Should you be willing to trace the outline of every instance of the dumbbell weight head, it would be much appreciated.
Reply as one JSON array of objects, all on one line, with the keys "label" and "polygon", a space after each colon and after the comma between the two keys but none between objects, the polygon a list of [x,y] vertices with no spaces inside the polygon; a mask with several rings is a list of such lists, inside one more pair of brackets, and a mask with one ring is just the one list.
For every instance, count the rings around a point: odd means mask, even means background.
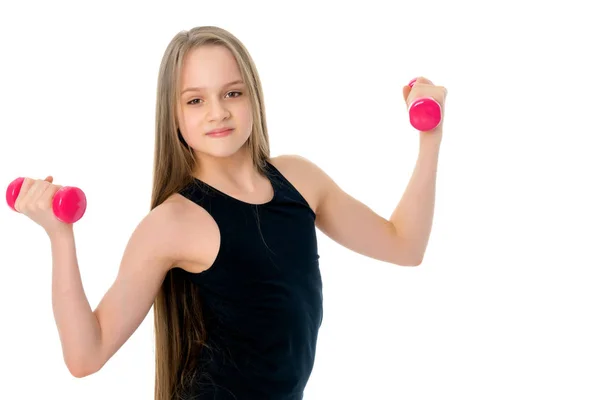
[{"label": "dumbbell weight head", "polygon": [[[65,223],[76,223],[84,214],[87,207],[87,202],[85,194],[80,188],[66,186],[59,189],[55,194],[53,200],[53,212],[57,219]],[[25,178],[20,177],[11,182],[7,188],[6,197],[7,204],[15,211],[17,211],[14,206]]]},{"label": "dumbbell weight head", "polygon": [[[422,97],[413,100],[409,107],[409,119],[412,126],[416,129],[423,132],[435,129],[441,121],[442,113],[440,104],[432,98],[426,97]],[[417,79],[415,78],[409,82],[408,86],[412,88]]]},{"label": "dumbbell weight head", "polygon": [[17,211],[14,206],[19,193],[25,178],[19,177],[9,184],[6,193],[6,200],[9,207],[16,211]]}]

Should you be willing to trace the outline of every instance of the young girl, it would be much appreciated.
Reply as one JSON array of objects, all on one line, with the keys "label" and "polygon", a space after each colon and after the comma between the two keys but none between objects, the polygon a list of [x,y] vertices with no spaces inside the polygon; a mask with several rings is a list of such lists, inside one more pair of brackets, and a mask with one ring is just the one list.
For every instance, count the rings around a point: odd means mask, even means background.
[{"label": "young girl", "polygon": [[[60,186],[54,185],[52,176],[42,180],[26,179],[14,207],[44,228],[50,238],[53,264],[52,292],[54,313],[66,365],[73,376],[82,377],[98,372],[134,332],[154,305],[156,348],[155,399],[301,399],[313,367],[317,338],[322,319],[322,292],[315,227],[345,247],[369,257],[403,266],[418,266],[424,255],[432,224],[436,171],[443,124],[432,131],[421,132],[420,151],[415,171],[403,198],[388,221],[341,190],[324,172],[308,160],[298,156],[271,157],[261,82],[257,70],[245,46],[229,32],[216,27],[200,27],[178,33],[168,46],[161,63],[157,91],[154,177],[151,210],[134,230],[127,245],[117,277],[95,310],[91,309],[83,289],[78,267],[73,226],[56,220],[52,211],[51,200]],[[415,96],[432,96],[443,106],[447,91],[420,77],[412,88],[404,86],[404,98],[408,105]]]}]

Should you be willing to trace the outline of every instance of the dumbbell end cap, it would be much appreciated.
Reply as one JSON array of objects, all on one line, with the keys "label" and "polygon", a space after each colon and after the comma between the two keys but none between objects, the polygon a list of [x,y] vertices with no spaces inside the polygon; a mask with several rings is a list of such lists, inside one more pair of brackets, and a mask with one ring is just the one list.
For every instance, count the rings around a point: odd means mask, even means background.
[{"label": "dumbbell end cap", "polygon": [[53,211],[56,217],[62,222],[70,224],[74,223],[81,219],[85,213],[87,206],[87,202],[85,194],[80,188],[65,186],[58,190],[55,195],[53,201]]},{"label": "dumbbell end cap", "polygon": [[24,179],[23,177],[17,178],[9,184],[6,193],[6,200],[9,207],[15,211],[17,211],[14,206],[19,193],[23,183]]}]

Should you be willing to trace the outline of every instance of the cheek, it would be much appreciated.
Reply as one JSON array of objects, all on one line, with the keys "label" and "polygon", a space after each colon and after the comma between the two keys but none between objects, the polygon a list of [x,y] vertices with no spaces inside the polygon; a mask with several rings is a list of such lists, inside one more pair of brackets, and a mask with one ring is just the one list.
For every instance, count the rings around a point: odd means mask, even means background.
[{"label": "cheek", "polygon": [[203,129],[202,122],[202,117],[199,112],[194,112],[186,111],[188,112],[183,112],[181,118],[179,119],[180,123],[180,130],[184,139],[185,139],[188,144],[192,145],[193,143],[198,141],[198,133]]},{"label": "cheek", "polygon": [[182,137],[188,145],[194,147],[194,136],[195,128],[194,119],[198,117],[194,117],[193,113],[184,112],[180,109],[177,113],[177,126],[180,132]]},{"label": "cheek", "polygon": [[244,126],[245,125],[247,129],[251,130],[253,123],[253,115],[252,108],[249,104],[248,106],[243,108],[240,112],[239,114],[240,122],[242,122]]}]

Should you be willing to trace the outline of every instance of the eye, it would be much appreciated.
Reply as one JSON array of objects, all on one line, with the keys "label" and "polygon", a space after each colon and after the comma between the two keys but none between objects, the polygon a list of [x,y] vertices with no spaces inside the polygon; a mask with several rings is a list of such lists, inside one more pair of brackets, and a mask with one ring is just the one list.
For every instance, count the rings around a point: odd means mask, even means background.
[{"label": "eye", "polygon": [[[228,96],[232,94],[234,95],[229,97],[231,97],[236,98],[241,96],[242,94],[242,92],[238,91],[231,91],[227,93],[227,97]],[[200,104],[198,103],[202,100],[198,99],[193,99],[186,103],[189,105],[193,105]]]}]

